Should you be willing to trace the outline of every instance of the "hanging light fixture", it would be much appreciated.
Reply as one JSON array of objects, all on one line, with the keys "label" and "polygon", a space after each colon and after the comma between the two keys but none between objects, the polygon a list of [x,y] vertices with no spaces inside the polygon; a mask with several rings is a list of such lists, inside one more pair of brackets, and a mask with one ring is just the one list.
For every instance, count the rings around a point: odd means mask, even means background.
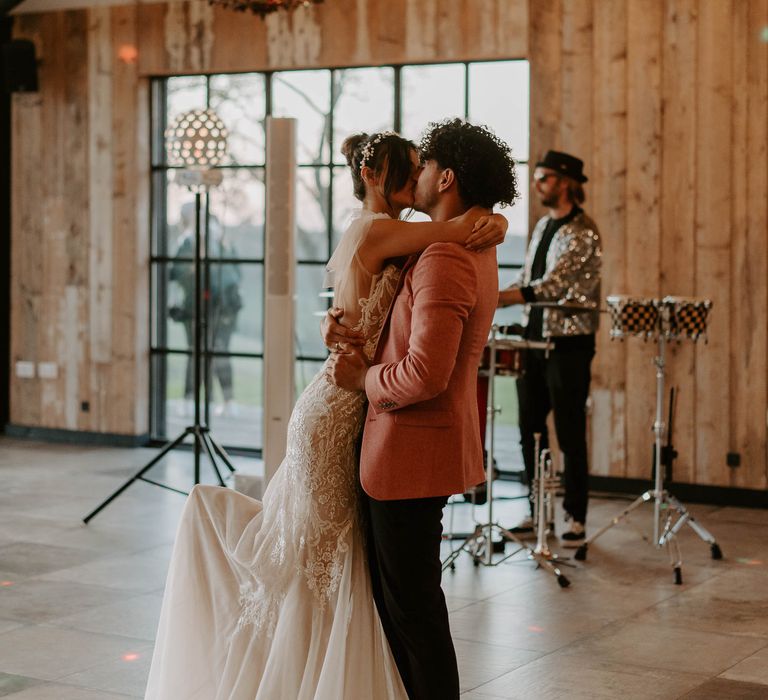
[{"label": "hanging light fixture", "polygon": [[174,178],[178,184],[194,189],[218,186],[222,180],[222,172],[215,167],[220,163],[226,153],[228,132],[220,117],[212,109],[196,109],[178,115],[165,131],[166,147],[169,165],[183,167],[175,171]]},{"label": "hanging light fixture", "polygon": [[187,167],[208,168],[216,166],[221,160],[226,151],[228,132],[224,124],[212,109],[196,109],[179,115],[167,129],[165,133],[168,156],[171,165],[183,165]]},{"label": "hanging light fixture", "polygon": [[244,11],[248,10],[262,18],[269,14],[278,10],[283,9],[290,11],[300,7],[307,7],[313,4],[320,4],[324,0],[209,0],[209,5],[220,6],[238,11]]}]

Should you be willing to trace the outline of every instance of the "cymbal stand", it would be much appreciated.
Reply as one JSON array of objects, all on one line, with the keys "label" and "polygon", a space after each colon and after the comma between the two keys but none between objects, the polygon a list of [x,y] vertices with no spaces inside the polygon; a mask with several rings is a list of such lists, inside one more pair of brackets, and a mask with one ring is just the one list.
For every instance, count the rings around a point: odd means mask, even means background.
[{"label": "cymbal stand", "polygon": [[[451,551],[442,564],[442,570],[455,569],[455,561],[463,551],[471,555],[474,566],[497,566],[523,551],[543,569],[555,576],[558,583],[562,588],[570,586],[570,582],[555,563],[541,551],[537,551],[521,540],[514,534],[493,520],[493,476],[495,417],[500,411],[495,405],[496,350],[499,327],[494,324],[491,329],[491,336],[489,342],[490,357],[489,364],[489,392],[487,408],[488,452],[486,467],[486,476],[488,520],[485,524],[477,524],[474,531],[458,547]],[[501,536],[502,550],[505,541],[513,542],[517,549],[494,560],[494,534]]]},{"label": "cymbal stand", "polygon": [[667,427],[664,421],[664,393],[665,375],[666,333],[670,325],[668,306],[662,305],[661,312],[661,327],[657,336],[658,353],[654,360],[656,371],[656,412],[653,427],[655,438],[654,487],[646,491],[607,524],[590,537],[576,550],[575,559],[581,561],[586,560],[588,550],[592,543],[613,527],[627,519],[632,512],[642,505],[649,502],[653,502],[653,544],[658,549],[666,545],[670,558],[675,584],[682,585],[682,557],[676,535],[687,524],[702,540],[710,545],[712,559],[722,559],[722,552],[714,537],[707,529],[697,522],[684,505],[664,488],[663,479],[662,450]]}]

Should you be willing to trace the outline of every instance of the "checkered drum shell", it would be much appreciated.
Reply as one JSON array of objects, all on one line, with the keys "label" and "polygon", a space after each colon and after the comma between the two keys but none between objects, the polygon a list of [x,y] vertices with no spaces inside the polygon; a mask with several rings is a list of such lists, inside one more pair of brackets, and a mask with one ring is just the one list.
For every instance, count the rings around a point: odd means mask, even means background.
[{"label": "checkered drum shell", "polygon": [[634,336],[649,338],[658,334],[660,317],[659,303],[656,299],[631,297],[624,295],[613,295],[606,298],[611,321],[610,337],[615,338],[622,338],[626,336]]},{"label": "checkered drum shell", "polygon": [[695,341],[702,337],[706,339],[706,335],[708,315],[712,305],[711,300],[684,297],[668,296],[661,301],[668,308],[668,327],[666,331],[666,336],[671,339],[689,339]]}]

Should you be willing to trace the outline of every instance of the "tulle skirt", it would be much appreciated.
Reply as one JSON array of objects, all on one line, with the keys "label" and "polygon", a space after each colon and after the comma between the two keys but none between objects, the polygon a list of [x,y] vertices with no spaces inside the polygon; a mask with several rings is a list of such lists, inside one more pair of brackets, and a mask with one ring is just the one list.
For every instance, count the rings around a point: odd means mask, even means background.
[{"label": "tulle skirt", "polygon": [[[190,495],[182,517],[170,567],[146,696],[146,700],[328,700],[397,699],[406,697],[373,601],[362,537],[357,526],[346,531],[333,594],[320,599],[290,561],[273,561],[274,566],[290,568],[289,575],[271,579],[281,582],[281,591],[264,591],[262,581],[270,579],[256,576],[249,569],[258,558],[259,545],[264,538],[262,503],[229,489],[197,485]],[[271,605],[255,605],[264,615],[248,615],[258,594],[270,599]],[[271,492],[285,486],[276,475]]]}]

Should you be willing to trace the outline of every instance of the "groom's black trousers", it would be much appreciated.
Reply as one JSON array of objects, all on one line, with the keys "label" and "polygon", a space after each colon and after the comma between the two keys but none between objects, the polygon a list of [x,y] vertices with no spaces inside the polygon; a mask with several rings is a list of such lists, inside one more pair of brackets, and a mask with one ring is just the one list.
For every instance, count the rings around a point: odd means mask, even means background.
[{"label": "groom's black trousers", "polygon": [[374,599],[396,663],[410,700],[453,700],[459,698],[459,681],[457,663],[449,626],[448,612],[441,586],[440,544],[442,533],[442,512],[447,500],[443,497],[406,500],[379,501],[363,495],[363,503],[367,512],[368,532],[368,556]]}]

